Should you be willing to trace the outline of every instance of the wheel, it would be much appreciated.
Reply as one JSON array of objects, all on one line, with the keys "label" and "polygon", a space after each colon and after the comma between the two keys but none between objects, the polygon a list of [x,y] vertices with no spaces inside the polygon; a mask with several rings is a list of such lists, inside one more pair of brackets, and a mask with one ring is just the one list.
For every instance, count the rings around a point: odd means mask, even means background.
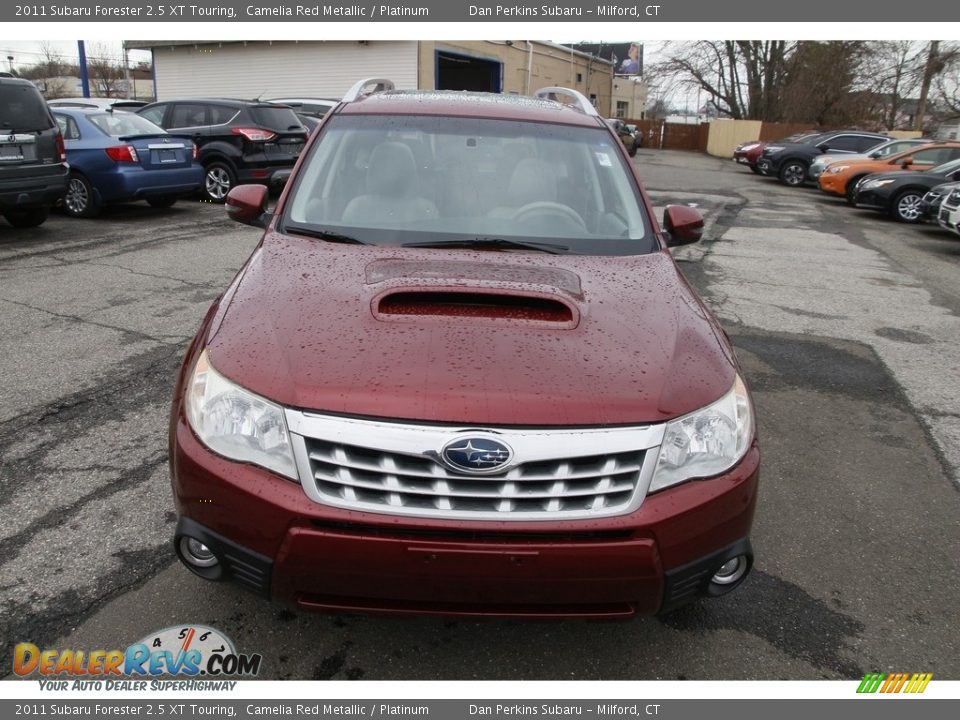
[{"label": "wheel", "polygon": [[527,221],[535,217],[546,217],[561,218],[566,225],[574,225],[579,230],[586,230],[586,226],[582,217],[573,209],[565,205],[548,201],[538,201],[522,206],[515,211],[512,218],[519,221]]},{"label": "wheel", "polygon": [[784,163],[779,172],[779,178],[782,183],[792,187],[797,187],[805,183],[807,167],[802,161],[792,160]]},{"label": "wheel", "polygon": [[69,179],[67,192],[63,200],[63,208],[66,214],[72,217],[91,218],[99,214],[101,208],[96,199],[93,187],[84,176],[72,173]]},{"label": "wheel", "polygon": [[762,175],[762,171],[760,169],[757,165],[748,165],[749,169],[754,173],[760,175]]},{"label": "wheel", "polygon": [[147,202],[151,207],[158,208],[167,208],[171,207],[176,203],[178,198],[174,196],[161,196],[155,197],[147,198]]},{"label": "wheel", "polygon": [[923,194],[915,190],[906,190],[897,195],[893,202],[891,209],[891,213],[894,218],[902,222],[911,223],[918,223],[922,218],[921,202]]},{"label": "wheel", "polygon": [[206,166],[204,185],[204,193],[206,198],[216,203],[223,203],[228,193],[236,183],[236,177],[234,172],[230,166],[222,162],[217,161],[211,163]]},{"label": "wheel", "polygon": [[22,210],[11,210],[3,213],[4,218],[14,227],[21,228],[27,228],[36,227],[42,224],[47,218],[50,210],[46,207],[38,207]]},{"label": "wheel", "polygon": [[855,207],[856,205],[854,198],[854,194],[856,186],[864,176],[860,175],[849,179],[846,185],[845,192],[846,201],[850,205]]}]

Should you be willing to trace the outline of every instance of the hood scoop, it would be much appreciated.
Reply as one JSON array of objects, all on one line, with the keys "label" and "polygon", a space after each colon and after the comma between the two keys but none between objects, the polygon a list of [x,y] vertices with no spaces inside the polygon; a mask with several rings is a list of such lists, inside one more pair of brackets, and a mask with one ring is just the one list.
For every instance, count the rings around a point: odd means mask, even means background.
[{"label": "hood scoop", "polygon": [[373,312],[378,320],[421,320],[425,318],[449,319],[455,318],[495,324],[510,323],[566,329],[575,328],[579,321],[579,314],[573,305],[557,298],[534,292],[508,292],[486,288],[424,288],[420,289],[400,288],[383,293],[374,299]]}]

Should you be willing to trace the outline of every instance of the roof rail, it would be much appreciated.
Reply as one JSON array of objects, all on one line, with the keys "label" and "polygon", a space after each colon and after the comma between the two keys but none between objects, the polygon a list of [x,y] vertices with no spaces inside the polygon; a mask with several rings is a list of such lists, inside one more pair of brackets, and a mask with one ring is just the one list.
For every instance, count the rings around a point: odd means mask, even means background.
[{"label": "roof rail", "polygon": [[395,85],[393,81],[385,78],[368,78],[358,82],[351,87],[343,97],[342,102],[347,103],[358,100],[364,93],[363,92],[369,85],[377,85],[372,92],[395,90]]},{"label": "roof rail", "polygon": [[558,95],[565,95],[575,100],[578,107],[585,115],[599,117],[599,114],[591,102],[581,93],[574,89],[561,87],[547,87],[537,90],[533,95],[538,98],[558,101],[555,96]]}]

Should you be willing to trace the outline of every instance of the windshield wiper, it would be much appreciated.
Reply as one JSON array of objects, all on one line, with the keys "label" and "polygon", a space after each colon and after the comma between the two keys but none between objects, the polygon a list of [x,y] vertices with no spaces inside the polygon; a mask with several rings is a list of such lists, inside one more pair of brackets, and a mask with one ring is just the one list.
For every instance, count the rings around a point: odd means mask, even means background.
[{"label": "windshield wiper", "polygon": [[370,244],[354,237],[321,228],[313,228],[287,224],[283,231],[337,243],[367,245]]},{"label": "windshield wiper", "polygon": [[554,254],[562,254],[569,251],[569,247],[557,244],[510,240],[496,237],[473,237],[475,238],[442,240],[408,243],[404,243],[401,247],[426,248],[457,247],[472,248],[488,248],[523,249],[534,250]]}]

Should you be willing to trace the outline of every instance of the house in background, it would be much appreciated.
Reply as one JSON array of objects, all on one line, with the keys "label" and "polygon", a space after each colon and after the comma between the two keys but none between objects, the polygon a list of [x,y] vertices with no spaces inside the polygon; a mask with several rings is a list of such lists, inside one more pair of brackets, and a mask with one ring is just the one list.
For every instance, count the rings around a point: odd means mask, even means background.
[{"label": "house in background", "polygon": [[562,86],[575,88],[590,99],[604,117],[612,114],[613,63],[574,49],[550,42],[518,40],[484,41],[167,41],[126,41],[126,47],[151,51],[157,100],[194,96],[244,97],[299,97],[340,98],[359,78],[382,77],[393,80],[397,88],[470,90],[525,95],[545,86]]},{"label": "house in background", "polygon": [[945,141],[952,140],[956,140],[960,139],[960,116],[956,116],[942,120],[939,125],[935,134],[936,139]]}]

